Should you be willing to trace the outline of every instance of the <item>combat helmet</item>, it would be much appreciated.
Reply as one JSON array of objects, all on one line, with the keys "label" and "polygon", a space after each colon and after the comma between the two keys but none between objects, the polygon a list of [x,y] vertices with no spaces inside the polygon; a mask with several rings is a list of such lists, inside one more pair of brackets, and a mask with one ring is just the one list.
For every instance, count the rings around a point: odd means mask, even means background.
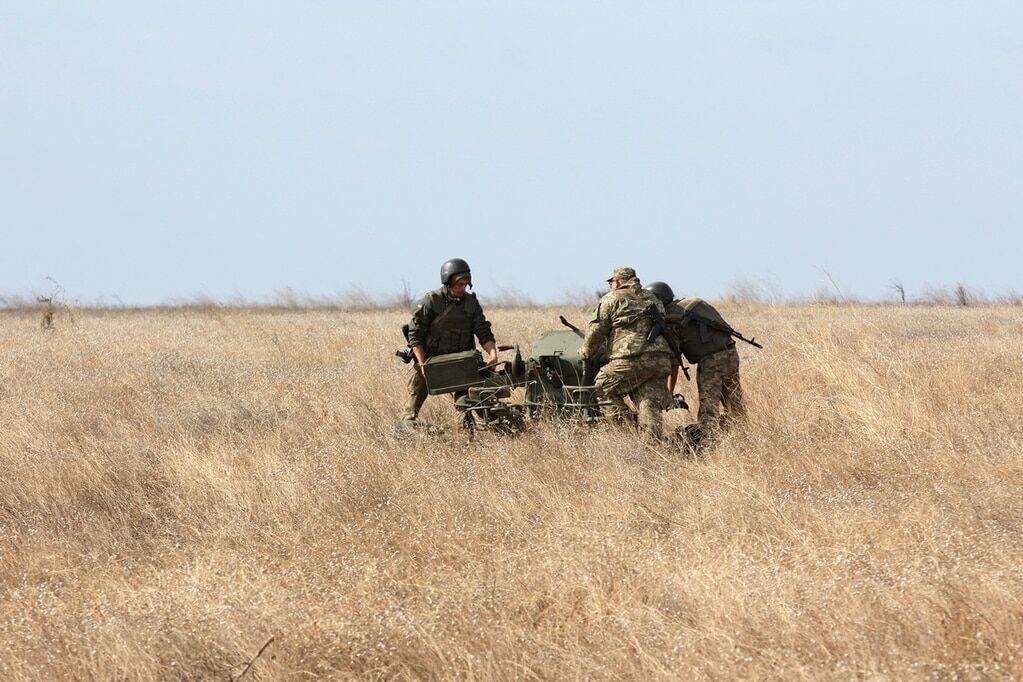
[{"label": "combat helmet", "polygon": [[446,286],[450,284],[457,276],[469,276],[471,285],[471,270],[469,265],[465,260],[458,258],[446,260],[441,266],[440,275],[441,283]]},{"label": "combat helmet", "polygon": [[667,283],[660,281],[650,283],[643,288],[649,291],[655,295],[664,305],[670,304],[674,299],[674,294],[672,289]]}]

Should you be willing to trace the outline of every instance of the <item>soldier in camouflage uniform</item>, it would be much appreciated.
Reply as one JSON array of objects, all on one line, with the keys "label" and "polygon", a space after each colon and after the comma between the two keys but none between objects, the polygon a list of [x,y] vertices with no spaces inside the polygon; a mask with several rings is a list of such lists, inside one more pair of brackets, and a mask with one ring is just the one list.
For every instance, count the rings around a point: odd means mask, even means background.
[{"label": "soldier in camouflage uniform", "polygon": [[[700,298],[690,297],[675,300],[670,286],[662,282],[654,282],[646,288],[656,295],[665,306],[665,319],[680,351],[688,362],[697,365],[697,382],[699,402],[698,421],[699,433],[709,435],[746,414],[739,374],[739,358],[733,338],[728,333],[715,329],[697,318],[704,318],[731,328],[714,307]],[[673,392],[679,369],[679,359],[675,357],[668,386]],[[722,415],[720,407],[725,407],[726,413]]]},{"label": "soldier in camouflage uniform", "polygon": [[[428,394],[428,389],[421,367],[427,358],[437,355],[472,350],[475,346],[474,337],[486,352],[488,364],[497,361],[496,340],[475,294],[466,289],[471,286],[471,271],[467,262],[461,259],[450,259],[441,266],[441,287],[425,294],[418,302],[409,325],[408,342],[416,361],[408,381],[408,400],[402,412],[400,426],[404,432],[413,425]],[[455,400],[465,393],[455,393]]]},{"label": "soldier in camouflage uniform", "polygon": [[615,268],[608,281],[611,291],[602,297],[589,324],[580,355],[585,358],[594,358],[606,342],[610,361],[600,369],[594,381],[597,397],[610,400],[619,411],[629,411],[623,399],[628,395],[637,406],[640,428],[652,438],[659,439],[662,434],[662,412],[671,405],[671,396],[667,389],[667,383],[671,368],[671,352],[665,339],[661,337],[650,343],[646,338],[654,322],[647,310],[652,304],[663,311],[662,303],[652,294],[642,289],[634,269],[627,267]]}]

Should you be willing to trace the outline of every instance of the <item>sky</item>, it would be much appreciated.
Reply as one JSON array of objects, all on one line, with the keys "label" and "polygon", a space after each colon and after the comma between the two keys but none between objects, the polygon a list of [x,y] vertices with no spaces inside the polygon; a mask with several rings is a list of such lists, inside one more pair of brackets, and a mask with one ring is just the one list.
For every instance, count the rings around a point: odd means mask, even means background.
[{"label": "sky", "polygon": [[543,302],[602,287],[613,266],[633,265],[643,281],[667,280],[677,293],[713,298],[747,285],[773,296],[797,297],[827,291],[869,299],[891,297],[895,280],[911,295],[957,283],[993,295],[1023,288],[1023,2],[388,2],[188,2],[0,2],[0,296],[60,292],[78,303],[148,305],[191,299],[270,301],[287,291],[319,298],[360,290],[383,295],[436,288],[444,259],[468,259],[480,300],[515,293]]}]

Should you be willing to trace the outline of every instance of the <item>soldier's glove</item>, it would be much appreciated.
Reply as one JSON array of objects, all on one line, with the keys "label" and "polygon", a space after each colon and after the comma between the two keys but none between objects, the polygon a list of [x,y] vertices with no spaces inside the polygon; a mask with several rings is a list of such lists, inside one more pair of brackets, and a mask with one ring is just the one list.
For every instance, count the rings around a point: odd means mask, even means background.
[{"label": "soldier's glove", "polygon": [[672,396],[672,403],[673,409],[684,409],[688,411],[689,407],[686,401],[684,396],[680,394],[676,394]]}]

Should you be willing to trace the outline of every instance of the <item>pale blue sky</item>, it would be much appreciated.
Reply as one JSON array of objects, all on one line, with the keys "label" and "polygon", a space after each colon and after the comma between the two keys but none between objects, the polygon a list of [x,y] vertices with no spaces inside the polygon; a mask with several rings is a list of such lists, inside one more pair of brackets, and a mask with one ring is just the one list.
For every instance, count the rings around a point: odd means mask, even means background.
[{"label": "pale blue sky", "polygon": [[454,256],[469,259],[481,298],[514,288],[545,301],[571,290],[595,290],[613,265],[632,264],[644,280],[666,279],[679,292],[715,297],[743,279],[785,295],[811,294],[835,281],[848,294],[882,298],[896,277],[912,296],[926,287],[961,282],[992,294],[1023,287],[1023,2],[712,2],[688,3],[528,2],[0,2],[0,294],[47,292],[49,274],[78,300],[147,304],[199,295],[267,299],[283,288],[329,296],[359,286],[387,294],[400,290],[403,277],[417,293],[434,286],[441,261]]}]

